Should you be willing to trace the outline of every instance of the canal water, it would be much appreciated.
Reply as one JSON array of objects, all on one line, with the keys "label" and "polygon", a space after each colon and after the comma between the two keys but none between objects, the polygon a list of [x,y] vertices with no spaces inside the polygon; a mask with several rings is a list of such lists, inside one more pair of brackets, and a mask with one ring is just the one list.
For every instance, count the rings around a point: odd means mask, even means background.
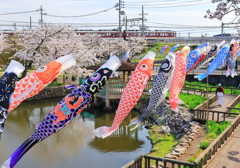
[{"label": "canal water", "polygon": [[[116,132],[105,139],[101,139],[94,136],[91,132],[92,130],[101,126],[109,126],[112,124],[115,114],[116,106],[112,112],[104,112],[102,107],[95,107],[91,106],[83,111],[80,116],[77,117],[64,128],[55,134],[54,134],[32,147],[22,158],[16,165],[15,168],[79,168],[119,168],[140,155],[148,153],[151,149],[151,144],[147,137],[149,131],[142,126],[134,131],[130,131],[128,128],[124,127],[140,115],[135,111],[132,111],[126,118]],[[36,124],[40,123],[51,110],[62,98],[50,99],[36,100],[24,102],[11,112],[9,113],[0,142],[0,166],[18,147],[34,132]]]}]

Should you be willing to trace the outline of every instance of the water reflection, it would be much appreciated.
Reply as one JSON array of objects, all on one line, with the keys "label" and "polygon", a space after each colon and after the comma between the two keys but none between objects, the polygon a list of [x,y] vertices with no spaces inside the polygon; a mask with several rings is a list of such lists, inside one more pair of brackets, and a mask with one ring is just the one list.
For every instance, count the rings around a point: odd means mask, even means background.
[{"label": "water reflection", "polygon": [[[92,107],[83,111],[81,116],[77,117],[64,128],[60,131],[34,146],[30,151],[29,150],[15,167],[18,168],[29,167],[40,168],[45,167],[52,168],[71,167],[69,168],[81,167],[85,168],[92,167],[105,167],[116,168],[122,166],[139,155],[150,151],[151,145],[147,138],[147,130],[141,126],[138,131],[131,132],[124,126],[127,125],[133,120],[138,117],[138,113],[132,111],[116,132],[109,137],[105,139],[96,138],[91,132],[94,129],[104,125],[109,126],[112,124],[115,114],[116,113],[104,113],[100,107],[94,108]],[[0,144],[1,155],[0,156],[0,163],[4,162],[24,140],[25,140],[34,132],[36,125],[40,123],[51,110],[62,98],[57,98],[55,99],[48,99],[24,102],[18,107],[10,113],[6,122],[5,127]]]}]

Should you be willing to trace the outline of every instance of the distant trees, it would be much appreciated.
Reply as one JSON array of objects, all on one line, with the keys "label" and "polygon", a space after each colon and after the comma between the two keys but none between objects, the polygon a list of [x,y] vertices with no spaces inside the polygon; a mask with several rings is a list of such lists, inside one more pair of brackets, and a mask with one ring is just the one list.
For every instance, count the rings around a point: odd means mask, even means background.
[{"label": "distant trees", "polygon": [[[32,65],[33,63],[39,65],[43,65],[51,61],[67,54],[72,53],[75,57],[78,64],[68,72],[78,74],[83,72],[80,67],[83,62],[93,64],[101,58],[104,60],[108,59],[110,53],[122,57],[126,51],[130,50],[132,55],[140,53],[143,48],[146,41],[143,37],[133,37],[126,41],[121,38],[111,39],[105,39],[95,34],[77,35],[73,28],[69,26],[65,25],[47,25],[34,29],[26,29],[19,31],[17,31],[14,37],[5,39],[5,49],[10,48],[16,51],[11,58],[14,59],[24,60],[28,67]],[[118,54],[122,52],[122,55]]]}]

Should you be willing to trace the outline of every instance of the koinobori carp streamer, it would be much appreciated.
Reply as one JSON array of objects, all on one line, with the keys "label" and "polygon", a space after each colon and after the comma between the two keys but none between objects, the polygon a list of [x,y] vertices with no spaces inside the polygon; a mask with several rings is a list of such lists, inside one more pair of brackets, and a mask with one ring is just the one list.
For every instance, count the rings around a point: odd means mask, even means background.
[{"label": "koinobori carp streamer", "polygon": [[81,113],[84,108],[92,101],[94,97],[102,88],[113,72],[115,72],[121,64],[121,62],[118,57],[112,56],[107,62],[100,67],[97,71],[80,86],[68,86],[74,88],[73,91],[63,98],[52,110],[41,123],[37,125],[35,132],[11,155],[1,166],[3,168],[12,168],[21,158],[29,149],[39,142],[59,131],[63,128],[72,120]]},{"label": "koinobori carp streamer", "polygon": [[132,74],[127,85],[124,90],[119,103],[114,120],[111,127],[103,126],[96,129],[92,131],[97,137],[101,138],[105,138],[111,135],[114,131],[118,129],[119,126],[132,109],[134,107],[141,96],[143,91],[152,72],[153,63],[156,55],[153,51],[149,51],[147,55],[145,55],[141,61],[138,64],[136,68]]}]

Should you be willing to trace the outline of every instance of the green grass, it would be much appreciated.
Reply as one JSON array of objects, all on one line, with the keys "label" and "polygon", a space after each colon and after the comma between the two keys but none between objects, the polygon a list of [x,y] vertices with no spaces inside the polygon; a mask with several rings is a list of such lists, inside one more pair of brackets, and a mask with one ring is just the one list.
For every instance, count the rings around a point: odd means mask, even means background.
[{"label": "green grass", "polygon": [[[155,60],[161,60],[165,59],[165,58],[169,52],[172,47],[176,45],[176,43],[156,43],[147,50],[146,49],[136,57],[131,60],[134,62],[139,62],[142,58],[144,56],[150,51],[154,51],[156,53],[156,57]],[[167,47],[162,54],[159,54],[159,53],[163,47],[163,46],[167,45],[168,45]],[[179,46],[175,51],[181,50],[185,45],[179,45]],[[195,49],[198,45],[190,45],[191,51]]]},{"label": "green grass", "polygon": [[159,157],[163,157],[167,154],[170,153],[173,147],[173,146],[177,144],[179,140],[174,134],[170,134],[170,135],[163,133],[160,127],[155,125],[149,131],[149,138],[151,141],[152,145],[152,149],[148,155],[150,156]]},{"label": "green grass", "polygon": [[[234,113],[240,113],[240,110],[232,109],[231,112]],[[236,108],[240,108],[240,103],[239,103],[234,107]]]},{"label": "green grass", "polygon": [[205,149],[210,145],[210,142],[205,141],[200,143],[200,148],[204,150]]},{"label": "green grass", "polygon": [[204,150],[205,149],[222,133],[231,123],[232,122],[225,121],[218,123],[215,121],[207,121],[206,127],[207,129],[207,133],[203,141],[203,142],[200,143],[200,147],[196,153],[191,157],[187,160],[192,163],[192,162],[196,161],[195,160]]},{"label": "green grass", "polygon": [[[199,95],[189,94],[185,93],[181,93],[180,92],[179,97],[184,103],[183,106],[191,110],[193,110],[193,109],[207,100],[208,99],[204,97]],[[166,99],[169,99],[169,91],[166,97]]]}]

